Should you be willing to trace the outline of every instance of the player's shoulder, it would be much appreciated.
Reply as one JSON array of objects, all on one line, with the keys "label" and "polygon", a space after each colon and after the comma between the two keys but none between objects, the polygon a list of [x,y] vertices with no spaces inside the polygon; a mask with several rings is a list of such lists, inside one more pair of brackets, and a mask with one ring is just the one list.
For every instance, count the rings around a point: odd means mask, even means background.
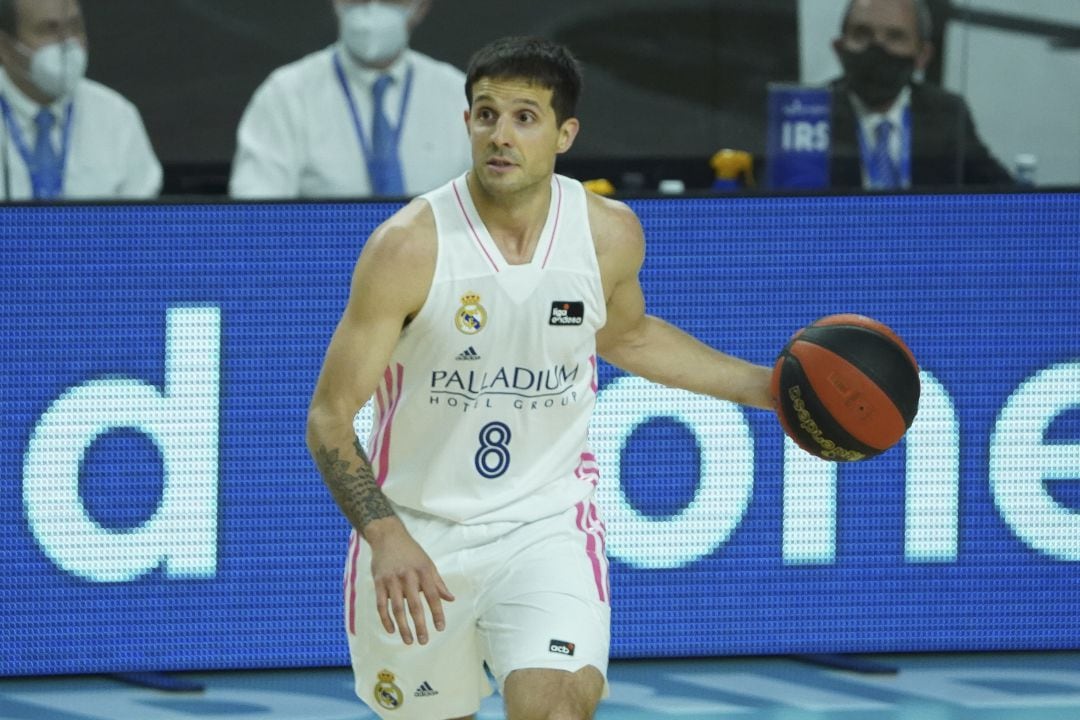
[{"label": "player's shoulder", "polygon": [[643,251],[644,237],[640,222],[636,214],[626,203],[599,195],[590,191],[586,191],[586,198],[589,222],[599,256],[614,252],[626,252],[636,256]]},{"label": "player's shoulder", "polygon": [[389,217],[374,230],[365,244],[364,252],[377,263],[406,268],[420,268],[434,263],[437,249],[437,230],[433,211],[428,201],[422,198],[416,198]]}]

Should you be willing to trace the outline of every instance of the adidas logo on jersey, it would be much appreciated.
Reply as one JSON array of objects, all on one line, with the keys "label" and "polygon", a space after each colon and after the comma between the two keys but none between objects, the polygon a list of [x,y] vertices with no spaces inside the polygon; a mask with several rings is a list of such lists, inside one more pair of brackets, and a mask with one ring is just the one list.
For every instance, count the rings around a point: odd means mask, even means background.
[{"label": "adidas logo on jersey", "polygon": [[470,346],[464,351],[457,355],[456,359],[460,361],[468,361],[481,359],[474,347]]},{"label": "adidas logo on jersey", "polygon": [[429,697],[439,695],[438,691],[434,690],[428,681],[424,681],[414,693],[414,697]]}]

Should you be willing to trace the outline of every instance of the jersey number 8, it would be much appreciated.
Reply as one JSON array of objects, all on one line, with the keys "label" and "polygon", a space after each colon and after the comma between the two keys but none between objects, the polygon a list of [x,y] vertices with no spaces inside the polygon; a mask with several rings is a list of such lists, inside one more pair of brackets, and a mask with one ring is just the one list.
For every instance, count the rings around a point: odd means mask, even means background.
[{"label": "jersey number 8", "polygon": [[511,439],[511,433],[509,427],[503,422],[491,422],[482,427],[479,433],[479,439],[480,447],[474,457],[475,467],[480,475],[489,479],[493,479],[502,475],[508,470],[510,463],[510,452],[508,446]]}]

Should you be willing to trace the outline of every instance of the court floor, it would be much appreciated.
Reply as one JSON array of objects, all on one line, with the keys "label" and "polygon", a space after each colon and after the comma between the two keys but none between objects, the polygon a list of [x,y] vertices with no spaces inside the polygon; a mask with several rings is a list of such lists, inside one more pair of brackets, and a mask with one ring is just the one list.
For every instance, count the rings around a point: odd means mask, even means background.
[{"label": "court floor", "polygon": [[[689,719],[728,718],[754,720],[1080,720],[1080,652],[1039,653],[892,655],[867,658],[898,671],[894,674],[864,674],[828,668],[793,658],[743,658],[614,662],[610,674],[612,696],[602,704],[597,720]],[[349,670],[333,669],[197,673],[178,674],[173,678],[202,684],[199,692],[167,692],[135,686],[104,676],[0,679],[0,720],[364,720],[374,717],[354,698]],[[503,718],[497,696],[484,703],[479,720]]]}]

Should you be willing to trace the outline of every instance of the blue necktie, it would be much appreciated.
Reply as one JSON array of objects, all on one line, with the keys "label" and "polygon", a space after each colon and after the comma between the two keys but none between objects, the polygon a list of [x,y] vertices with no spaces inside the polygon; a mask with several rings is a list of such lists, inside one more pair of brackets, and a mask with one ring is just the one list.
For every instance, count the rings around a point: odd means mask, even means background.
[{"label": "blue necktie", "polygon": [[392,81],[391,75],[382,75],[376,81],[373,87],[372,155],[369,162],[373,194],[380,196],[401,196],[405,194],[404,189],[402,170],[398,150],[398,136],[388,119],[384,110],[383,102],[386,89]]},{"label": "blue necktie", "polygon": [[35,199],[53,199],[61,196],[63,182],[61,164],[61,160],[54,147],[51,137],[55,119],[51,111],[43,108],[35,117],[37,132],[36,142],[33,152],[30,171]]},{"label": "blue necktie", "polygon": [[889,142],[893,126],[892,121],[884,120],[877,125],[875,132],[875,145],[871,152],[868,164],[867,171],[872,188],[885,189],[893,189],[898,188],[900,184],[896,165],[893,161],[890,151]]}]

